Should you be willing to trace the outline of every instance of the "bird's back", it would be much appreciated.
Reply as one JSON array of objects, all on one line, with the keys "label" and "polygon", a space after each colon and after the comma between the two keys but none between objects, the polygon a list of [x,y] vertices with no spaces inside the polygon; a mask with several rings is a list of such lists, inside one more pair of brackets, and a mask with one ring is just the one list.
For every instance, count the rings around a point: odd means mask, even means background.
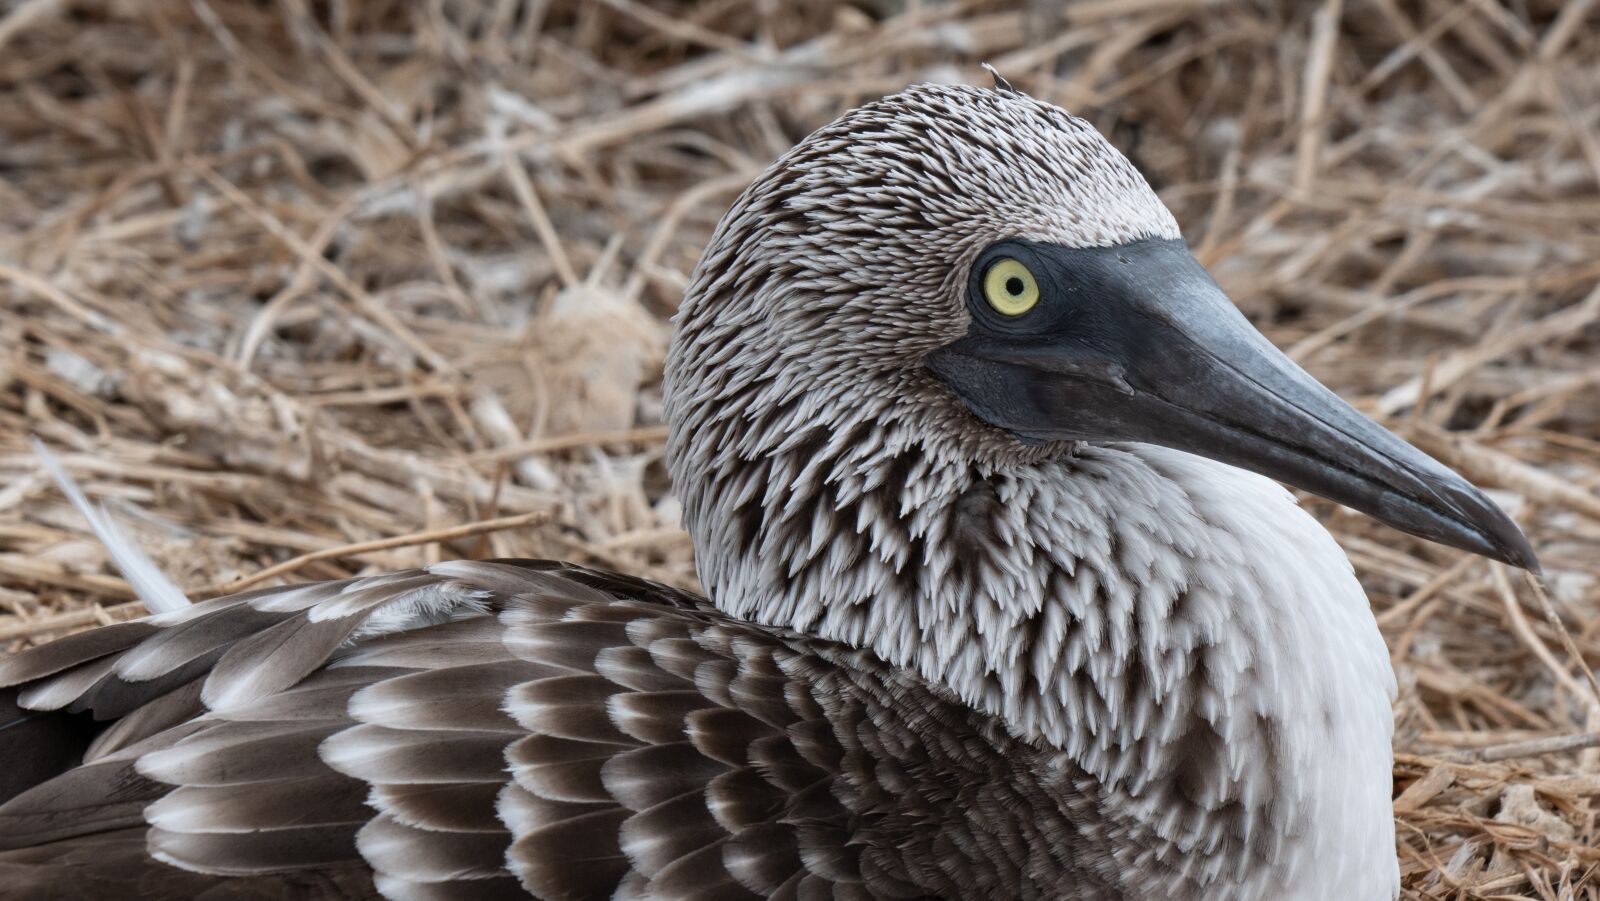
[{"label": "bird's back", "polygon": [[13,795],[0,811],[0,898],[528,898],[1118,897],[1104,823],[1094,785],[1053,754],[1013,740],[992,720],[859,650],[732,620],[694,596],[632,579],[556,563],[452,562],[423,571],[272,589],[208,601],[182,612],[79,634],[0,662],[12,726],[0,730],[1,787]]}]

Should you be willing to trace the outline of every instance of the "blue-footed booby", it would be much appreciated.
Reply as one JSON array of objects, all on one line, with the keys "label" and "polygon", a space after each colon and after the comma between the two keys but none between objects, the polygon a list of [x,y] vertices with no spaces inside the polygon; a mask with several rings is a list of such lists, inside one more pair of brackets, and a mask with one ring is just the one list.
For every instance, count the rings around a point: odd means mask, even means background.
[{"label": "blue-footed booby", "polygon": [[994,89],[922,85],[852,110],[781,157],[733,203],[690,280],[664,370],[669,459],[705,596],[565,563],[455,560],[404,573],[254,590],[67,637],[0,661],[0,898],[13,899],[888,899],[1170,899],[1174,901],[1391,901],[1399,891],[1391,809],[1392,668],[1364,593],[1339,546],[1275,479],[1355,508],[1404,531],[1529,569],[1538,564],[1518,528],[1473,486],[1358,413],[1292,363],[1250,325],[1188,251],[1173,218],[1135,168],[1086,122],[1001,84]]}]

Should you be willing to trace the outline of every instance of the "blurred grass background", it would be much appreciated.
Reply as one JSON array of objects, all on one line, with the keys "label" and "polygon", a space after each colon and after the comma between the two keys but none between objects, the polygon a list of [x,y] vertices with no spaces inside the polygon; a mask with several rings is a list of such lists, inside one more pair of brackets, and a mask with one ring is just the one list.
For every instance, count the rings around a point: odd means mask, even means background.
[{"label": "blurred grass background", "polygon": [[1406,899],[1599,898],[1596,798],[1600,796],[1600,691],[1588,669],[1600,656],[1600,12],[1583,0],[1083,0],[1079,2],[680,0],[0,0],[0,643],[12,648],[143,611],[26,447],[39,435],[188,592],[205,597],[253,578],[319,579],[458,556],[560,556],[693,586],[692,558],[663,469],[658,379],[669,319],[709,230],[738,191],[778,153],[852,105],[919,81],[987,82],[986,61],[1018,87],[1087,117],[1135,159],[1177,214],[1191,245],[1252,319],[1308,369],[1381,421],[1482,484],[1526,527],[1546,566],[1547,592],[1490,563],[1416,541],[1320,501],[1307,502],[1341,538],[1371,596],[1400,673],[1395,812]]}]

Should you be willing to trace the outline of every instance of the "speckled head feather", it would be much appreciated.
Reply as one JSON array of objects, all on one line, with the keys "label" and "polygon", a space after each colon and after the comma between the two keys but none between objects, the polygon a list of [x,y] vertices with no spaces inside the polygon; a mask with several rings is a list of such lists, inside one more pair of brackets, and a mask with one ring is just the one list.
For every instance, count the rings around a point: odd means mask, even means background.
[{"label": "speckled head feather", "polygon": [[1017,92],[928,84],[856,109],[807,138],[747,189],[721,223],[696,271],[677,319],[667,389],[678,429],[675,460],[705,427],[719,428],[729,415],[763,415],[762,428],[738,428],[746,456],[762,441],[781,440],[799,424],[860,409],[948,439],[950,455],[971,460],[1011,459],[1019,449],[1013,440],[979,424],[920,368],[922,355],[966,333],[970,318],[961,299],[968,269],[981,249],[1000,237],[1017,237],[1078,247],[1108,246],[1146,238],[1177,238],[1177,224],[1134,167],[1086,122]]},{"label": "speckled head feather", "polygon": [[[1363,593],[1334,541],[1277,486],[1252,474],[1148,445],[1101,446],[1023,440],[978,418],[922,364],[927,354],[962,337],[972,324],[964,293],[979,253],[1002,238],[1089,249],[1180,236],[1175,221],[1134,167],[1085,121],[1015,91],[923,85],[849,112],[782,157],[733,204],[692,279],[669,353],[665,383],[671,465],[708,595],[731,615],[865,647],[1004,721],[1016,736],[1060,748],[1158,832],[1134,855],[1177,855],[1176,874],[1161,875],[1149,858],[1146,889],[1189,898],[1183,885],[1228,884],[1231,898],[1391,898],[1396,883],[1387,795],[1392,674]],[[1296,575],[1259,562],[1283,555],[1286,541],[1302,561]],[[1329,873],[1355,868],[1366,882],[1314,888]],[[1337,767],[1312,765],[1319,755],[1340,758]]]},{"label": "speckled head feather", "polygon": [[[855,600],[808,587],[813,576],[834,587],[859,553],[871,553],[902,574],[923,566],[905,536],[868,534],[868,547],[828,548],[832,530],[873,532],[926,505],[927,495],[947,495],[966,473],[1059,457],[1071,448],[1060,444],[1032,445],[980,421],[922,366],[923,355],[964,335],[971,322],[963,297],[968,270],[983,247],[1005,236],[1087,247],[1178,236],[1177,224],[1136,169],[1086,122],[1017,92],[927,84],[858,108],[805,139],[746,190],[721,223],[697,268],[678,317],[665,374],[672,470],[696,539],[701,575],[713,597],[739,615],[765,613],[786,625],[806,630],[830,608],[854,607]],[[859,644],[871,622],[855,616],[845,635]],[[853,593],[873,593],[881,586],[871,577]],[[839,521],[844,510],[856,510],[856,521]]]}]

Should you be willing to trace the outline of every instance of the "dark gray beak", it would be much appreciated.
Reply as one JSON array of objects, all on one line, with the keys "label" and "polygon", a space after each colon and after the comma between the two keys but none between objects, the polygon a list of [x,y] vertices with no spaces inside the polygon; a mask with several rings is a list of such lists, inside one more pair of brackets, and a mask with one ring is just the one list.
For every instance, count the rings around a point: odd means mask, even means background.
[{"label": "dark gray beak", "polygon": [[[1020,241],[1004,241],[987,249],[975,264],[968,291],[973,323],[967,336],[926,356],[925,365],[954,389],[976,416],[1027,439],[1149,443],[1178,449],[1260,473],[1359,510],[1402,531],[1537,572],[1537,557],[1518,527],[1477,489],[1441,464],[1362,415],[1284,356],[1245,319],[1181,241],[1149,240],[1115,247],[1080,249]],[[1024,314],[1004,317],[983,299],[982,272],[1004,256],[1023,262],[1039,284],[1039,302]]]}]

